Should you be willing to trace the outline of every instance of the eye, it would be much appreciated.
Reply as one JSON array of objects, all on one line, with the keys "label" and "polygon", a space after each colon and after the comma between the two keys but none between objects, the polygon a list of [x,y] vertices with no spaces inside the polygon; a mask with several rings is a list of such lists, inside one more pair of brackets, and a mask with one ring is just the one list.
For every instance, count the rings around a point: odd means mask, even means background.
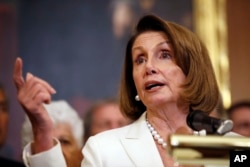
[{"label": "eye", "polygon": [[60,143],[63,145],[70,145],[72,143],[70,141],[64,138],[59,138]]},{"label": "eye", "polygon": [[135,59],[135,63],[139,65],[140,64],[144,63],[146,60],[144,56],[139,56]]},{"label": "eye", "polygon": [[249,129],[250,127],[250,123],[248,122],[242,122],[242,123],[238,125],[240,129]]},{"label": "eye", "polygon": [[172,57],[170,53],[168,51],[164,50],[162,52],[161,50],[160,57],[163,59],[171,59]]}]

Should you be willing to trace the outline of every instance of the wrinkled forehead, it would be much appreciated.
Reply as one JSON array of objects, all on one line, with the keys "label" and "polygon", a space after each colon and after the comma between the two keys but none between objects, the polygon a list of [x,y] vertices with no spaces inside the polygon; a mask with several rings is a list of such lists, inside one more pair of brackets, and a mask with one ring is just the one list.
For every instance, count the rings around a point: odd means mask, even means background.
[{"label": "wrinkled forehead", "polygon": [[119,105],[114,103],[106,103],[108,104],[104,104],[96,108],[94,114],[97,115],[104,115],[102,116],[108,115],[112,116],[112,113],[120,113]]},{"label": "wrinkled forehead", "polygon": [[168,38],[167,34],[162,31],[158,31],[148,30],[150,31],[145,31],[141,33],[136,37],[132,46],[133,49],[135,47],[135,43],[137,43],[139,41],[143,42],[143,41],[147,40],[151,41],[151,39],[156,37],[160,39],[161,40],[167,40]]}]

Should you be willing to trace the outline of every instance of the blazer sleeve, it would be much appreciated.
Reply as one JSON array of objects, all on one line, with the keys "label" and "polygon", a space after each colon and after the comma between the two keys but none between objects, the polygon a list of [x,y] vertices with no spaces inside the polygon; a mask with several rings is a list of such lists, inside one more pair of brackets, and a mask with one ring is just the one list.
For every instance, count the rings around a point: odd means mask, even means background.
[{"label": "blazer sleeve", "polygon": [[31,143],[30,143],[24,147],[23,152],[23,160],[26,167],[67,167],[66,162],[63,155],[60,143],[57,139],[55,139],[56,143],[56,145],[50,149],[46,151],[40,153],[34,154],[32,154],[31,149]]}]

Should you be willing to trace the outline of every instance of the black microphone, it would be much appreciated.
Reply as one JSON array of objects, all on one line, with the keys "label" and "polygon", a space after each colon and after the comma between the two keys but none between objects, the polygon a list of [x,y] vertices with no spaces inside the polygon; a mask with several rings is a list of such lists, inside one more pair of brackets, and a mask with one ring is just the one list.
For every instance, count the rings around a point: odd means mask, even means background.
[{"label": "black microphone", "polygon": [[194,130],[196,131],[205,130],[207,134],[218,134],[222,135],[232,130],[233,126],[233,122],[230,120],[224,120],[212,117],[211,117],[203,112],[201,111],[195,110],[197,111],[190,111],[190,112],[187,117],[186,121],[188,126]]}]

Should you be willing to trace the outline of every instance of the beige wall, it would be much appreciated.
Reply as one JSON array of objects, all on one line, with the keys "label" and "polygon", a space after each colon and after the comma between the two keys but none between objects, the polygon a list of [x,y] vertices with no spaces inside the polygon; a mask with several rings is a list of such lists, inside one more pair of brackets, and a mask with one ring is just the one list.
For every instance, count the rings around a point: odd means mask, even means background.
[{"label": "beige wall", "polygon": [[248,99],[250,100],[250,0],[227,0],[227,11],[228,33],[228,46],[229,62],[230,64],[229,69],[230,79],[231,95],[232,103],[239,100]]}]

